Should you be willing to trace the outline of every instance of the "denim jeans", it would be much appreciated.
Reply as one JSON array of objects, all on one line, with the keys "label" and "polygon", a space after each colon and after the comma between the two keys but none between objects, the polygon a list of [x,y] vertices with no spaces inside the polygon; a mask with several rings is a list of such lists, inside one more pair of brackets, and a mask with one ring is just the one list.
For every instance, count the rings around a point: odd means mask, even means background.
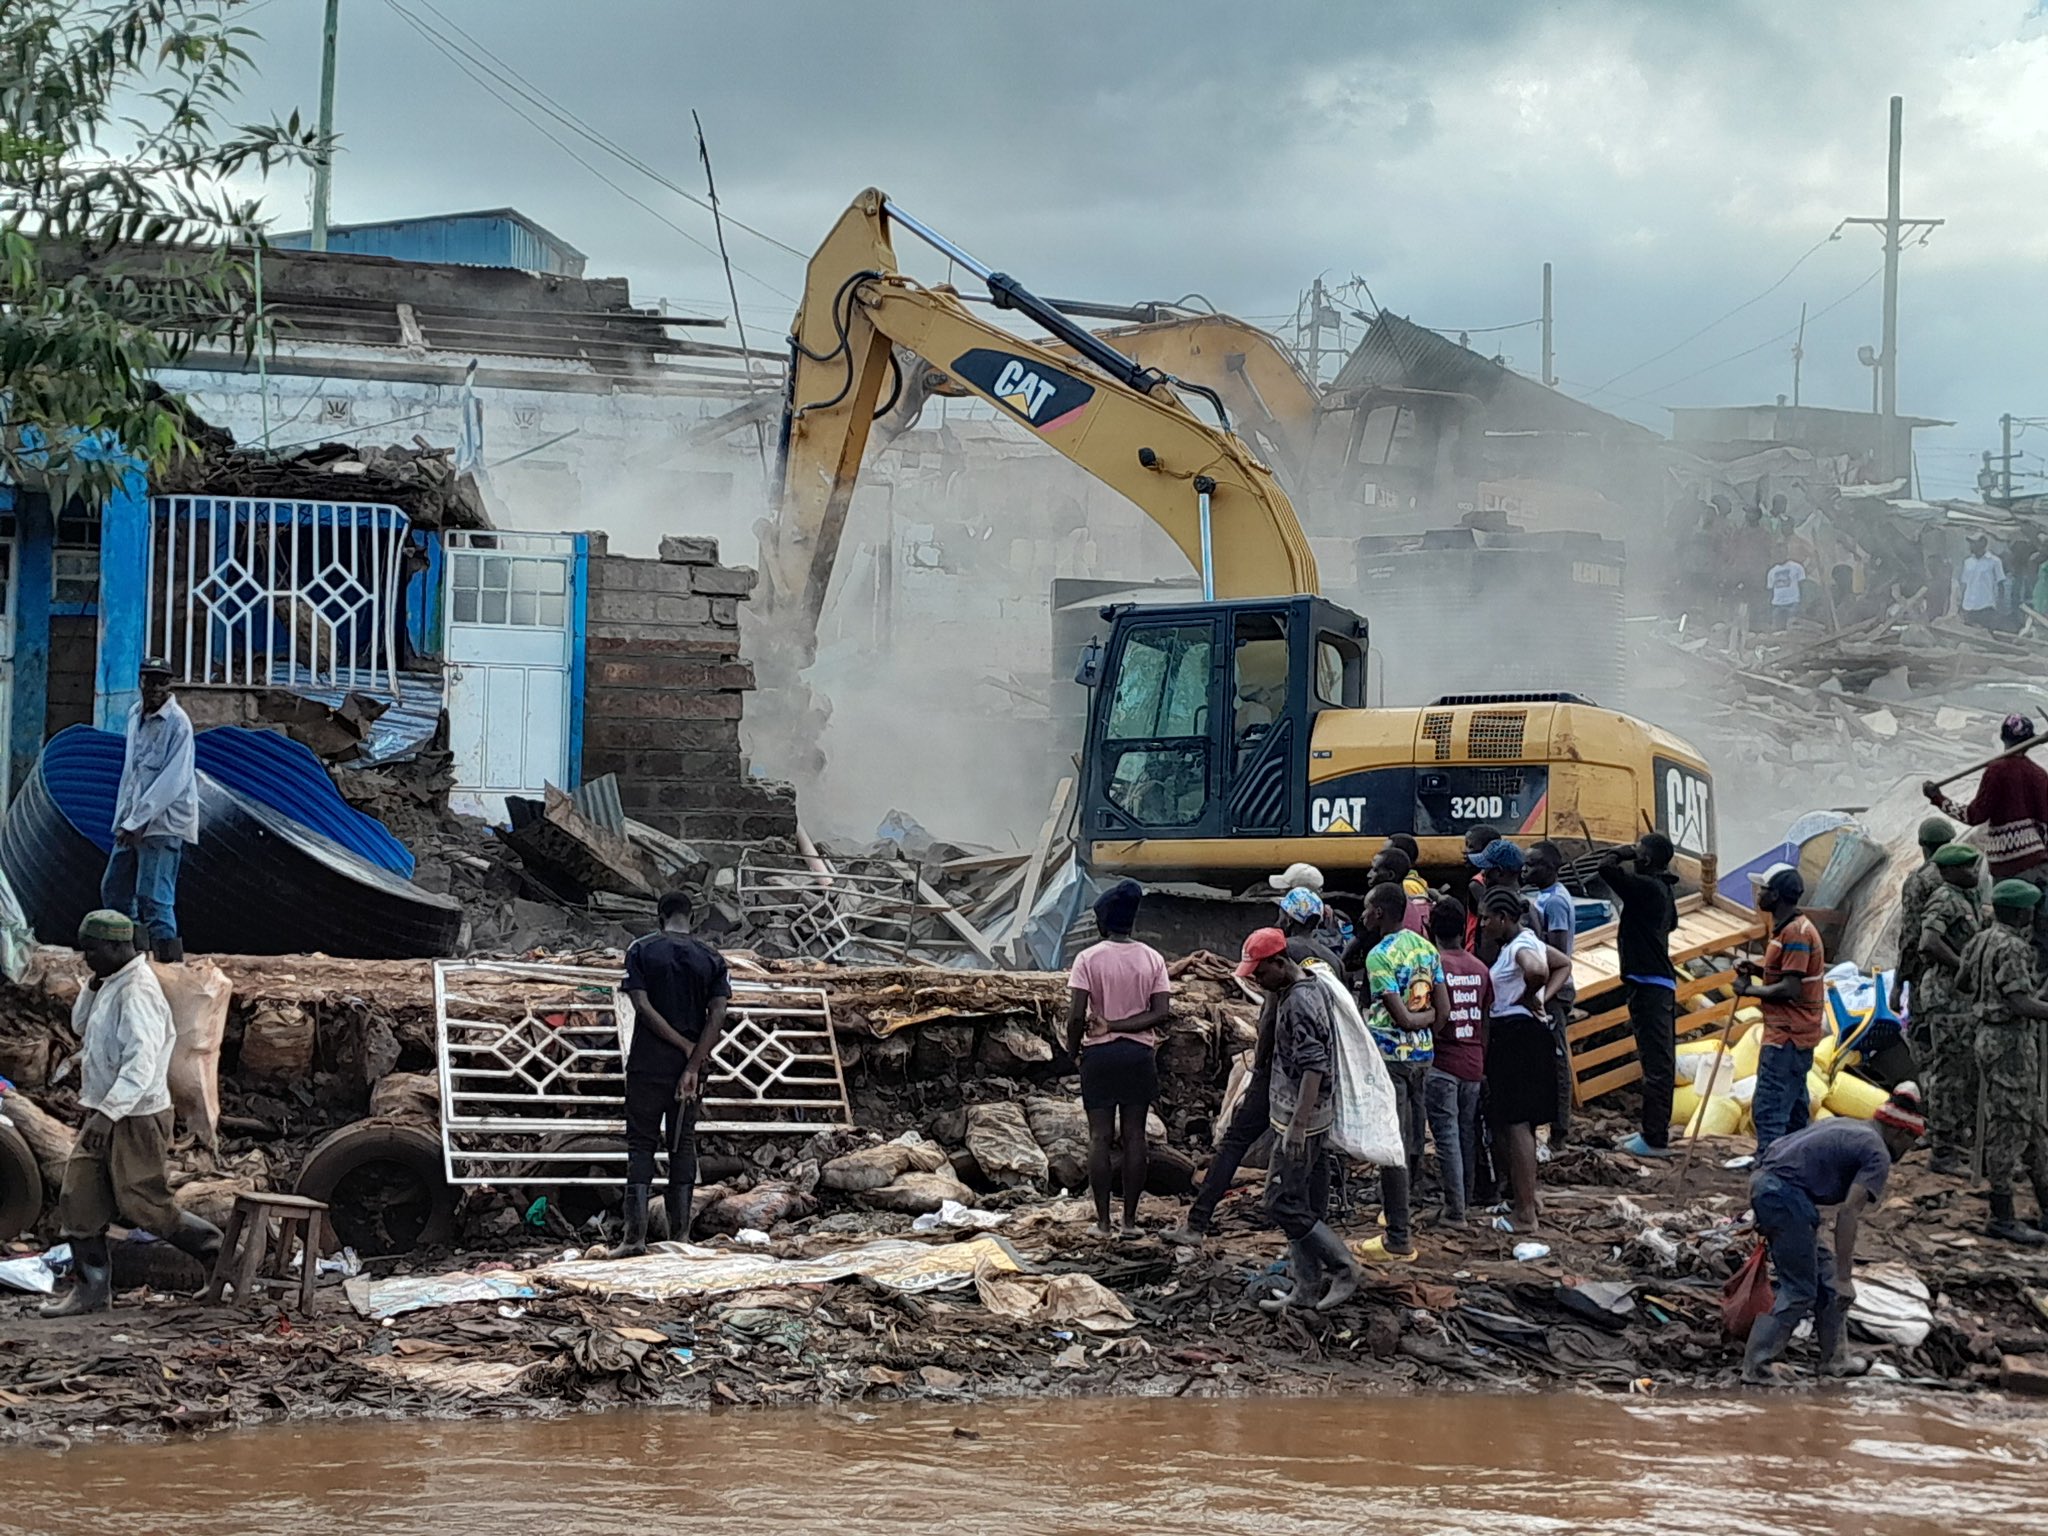
[{"label": "denim jeans", "polygon": [[1761,1051],[1752,1104],[1752,1116],[1756,1137],[1756,1151],[1759,1158],[1776,1139],[1805,1128],[1809,1120],[1810,1106],[1806,1080],[1813,1064],[1813,1048],[1782,1044],[1766,1044]]},{"label": "denim jeans", "polygon": [[179,936],[175,907],[177,879],[185,842],[177,837],[145,837],[138,845],[116,845],[102,879],[101,900],[104,907],[124,913],[139,923],[138,945]]},{"label": "denim jeans", "polygon": [[1428,1074],[1426,1093],[1429,1128],[1437,1149],[1443,1188],[1443,1213],[1448,1222],[1463,1220],[1475,1172],[1478,1149],[1478,1112],[1482,1082],[1467,1082],[1433,1067]]},{"label": "denim jeans", "polygon": [[1751,1181],[1751,1204],[1756,1225],[1765,1240],[1774,1272],[1774,1315],[1784,1320],[1787,1333],[1809,1314],[1818,1318],[1836,1299],[1832,1252],[1819,1242],[1820,1214],[1806,1193],[1771,1174],[1757,1174]]}]

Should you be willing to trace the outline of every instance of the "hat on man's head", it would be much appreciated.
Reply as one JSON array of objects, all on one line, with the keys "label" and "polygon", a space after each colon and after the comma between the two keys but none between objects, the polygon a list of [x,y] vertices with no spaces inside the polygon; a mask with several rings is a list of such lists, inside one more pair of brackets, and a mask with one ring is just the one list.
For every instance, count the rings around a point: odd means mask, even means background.
[{"label": "hat on man's head", "polygon": [[115,942],[132,942],[135,936],[134,921],[125,914],[111,909],[98,909],[88,913],[81,922],[78,936],[81,941],[92,940]]},{"label": "hat on man's head", "polygon": [[1279,900],[1278,904],[1287,917],[1298,922],[1308,923],[1320,920],[1324,911],[1323,899],[1314,891],[1304,887],[1297,887],[1287,891]]},{"label": "hat on man's head", "polygon": [[153,657],[144,660],[137,671],[140,677],[158,676],[169,678],[174,675],[172,667],[165,658]]},{"label": "hat on man's head", "polygon": [[1475,853],[1468,854],[1468,859],[1477,869],[1488,870],[1522,871],[1525,863],[1524,855],[1519,847],[1503,838],[1492,843]]},{"label": "hat on man's head", "polygon": [[1951,842],[1938,849],[1934,856],[1934,863],[1941,868],[1959,867],[1973,865],[1978,861],[1979,855],[1976,849],[1966,844]]},{"label": "hat on man's head", "polygon": [[2017,879],[1999,880],[1993,887],[1991,897],[1994,906],[2017,910],[2031,910],[2040,904],[2043,894],[2040,888],[2026,881]]},{"label": "hat on man's head", "polygon": [[1954,840],[1956,830],[1953,824],[1944,818],[1932,815],[1921,822],[1918,831],[1918,842],[1922,848],[1937,848]]},{"label": "hat on man's head", "polygon": [[1805,886],[1803,877],[1797,869],[1788,864],[1779,864],[1768,872],[1762,888],[1778,899],[1797,903],[1805,896]]},{"label": "hat on man's head", "polygon": [[1283,872],[1268,877],[1269,887],[1281,891],[1300,888],[1320,892],[1325,882],[1322,872],[1314,865],[1302,861],[1289,865]]},{"label": "hat on man's head", "polygon": [[1916,1137],[1926,1135],[1927,1123],[1922,1096],[1916,1083],[1909,1081],[1896,1085],[1886,1102],[1877,1108],[1871,1118],[1879,1125],[1890,1125],[1909,1132]]},{"label": "hat on man's head", "polygon": [[1236,968],[1236,976],[1249,979],[1262,961],[1285,953],[1287,937],[1279,928],[1262,928],[1249,935],[1243,945],[1240,964]]}]

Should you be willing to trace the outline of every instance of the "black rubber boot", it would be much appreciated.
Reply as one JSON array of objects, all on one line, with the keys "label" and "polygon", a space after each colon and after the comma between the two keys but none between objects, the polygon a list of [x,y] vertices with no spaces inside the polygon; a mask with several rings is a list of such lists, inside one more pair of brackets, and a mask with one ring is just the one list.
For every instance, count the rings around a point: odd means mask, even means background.
[{"label": "black rubber boot", "polygon": [[1969,1167],[1968,1159],[1961,1151],[1951,1148],[1942,1148],[1932,1155],[1929,1165],[1932,1172],[1943,1176],[1960,1177],[1967,1174]]},{"label": "black rubber boot", "polygon": [[614,1258],[644,1255],[647,1251],[648,1206],[651,1190],[648,1184],[629,1184],[626,1188],[623,1237],[620,1243],[612,1249],[609,1256]]},{"label": "black rubber boot", "polygon": [[1171,1244],[1188,1247],[1200,1247],[1213,1236],[1213,1210],[1204,1207],[1199,1200],[1190,1208],[1184,1226],[1162,1231],[1159,1235],[1165,1241]]},{"label": "black rubber boot", "polygon": [[165,1238],[174,1246],[207,1267],[209,1274],[219,1256],[223,1241],[223,1233],[211,1223],[193,1213],[180,1211],[176,1225]]},{"label": "black rubber boot", "polygon": [[1293,1283],[1290,1289],[1260,1301],[1260,1309],[1276,1315],[1291,1308],[1305,1308],[1314,1304],[1321,1284],[1321,1269],[1316,1255],[1306,1239],[1289,1243],[1290,1265]]},{"label": "black rubber boot", "polygon": [[111,1255],[107,1238],[101,1234],[93,1237],[76,1237],[69,1240],[73,1257],[74,1281],[70,1292],[41,1305],[38,1315],[44,1318],[63,1318],[99,1312],[111,1308],[112,1280]]},{"label": "black rubber boot", "polygon": [[1742,1369],[1742,1381],[1748,1385],[1770,1385],[1775,1383],[1772,1367],[1778,1356],[1789,1342],[1793,1331],[1776,1313],[1768,1313],[1755,1320],[1749,1336]]},{"label": "black rubber boot", "polygon": [[678,1185],[672,1182],[666,1188],[664,1197],[669,1241],[690,1242],[693,1211],[694,1185],[686,1184]]},{"label": "black rubber boot", "polygon": [[1318,1311],[1330,1311],[1351,1298],[1357,1291],[1360,1281],[1359,1266],[1342,1238],[1325,1223],[1318,1223],[1304,1241],[1331,1276],[1330,1288],[1315,1304]]},{"label": "black rubber boot", "polygon": [[2014,1194],[2009,1190],[2002,1191],[1994,1190],[1989,1195],[1990,1218],[1985,1229],[1985,1235],[2019,1246],[2040,1246],[2048,1242],[2048,1236],[2034,1227],[2019,1222],[2015,1216]]},{"label": "black rubber boot", "polygon": [[1844,1351],[1843,1346],[1850,1303],[1838,1300],[1817,1315],[1816,1334],[1820,1355],[1818,1368],[1821,1375],[1840,1378],[1859,1377],[1869,1372],[1869,1361],[1863,1357]]},{"label": "black rubber boot", "polygon": [[161,964],[182,964],[186,958],[181,937],[173,936],[154,940],[152,947],[153,958]]}]

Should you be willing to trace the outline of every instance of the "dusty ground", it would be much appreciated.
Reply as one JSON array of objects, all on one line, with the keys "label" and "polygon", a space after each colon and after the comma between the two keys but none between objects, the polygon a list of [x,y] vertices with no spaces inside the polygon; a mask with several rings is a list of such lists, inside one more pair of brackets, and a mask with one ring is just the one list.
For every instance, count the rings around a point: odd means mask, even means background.
[{"label": "dusty ground", "polygon": [[[387,1326],[359,1317],[330,1282],[312,1319],[208,1307],[148,1288],[122,1294],[113,1313],[64,1324],[35,1319],[32,1300],[0,1292],[0,1439],[62,1447],[84,1436],[170,1434],[298,1417],[538,1415],[628,1402],[707,1407],[861,1400],[1092,1394],[1185,1395],[1571,1386],[1618,1392],[1732,1385],[1739,1355],[1719,1329],[1719,1286],[1749,1247],[1744,1176],[1717,1166],[1737,1146],[1708,1146],[1683,1184],[1675,1163],[1642,1168],[1612,1152],[1574,1148],[1546,1168],[1546,1259],[1520,1263],[1480,1214],[1462,1229],[1422,1228],[1419,1263],[1372,1270],[1359,1299],[1329,1315],[1272,1319],[1254,1305],[1283,1246],[1258,1220],[1256,1185],[1244,1185],[1224,1208],[1224,1236],[1201,1251],[1178,1249],[1148,1234],[1108,1243],[1088,1236],[1084,1203],[1051,1199],[1017,1205],[998,1230],[1026,1260],[1048,1272],[1082,1271],[1117,1292],[1137,1319],[1129,1331],[1103,1336],[1008,1321],[984,1309],[973,1290],[905,1296],[862,1282],[735,1295],[696,1305],[547,1296],[514,1309],[488,1302],[407,1314]],[[1959,1391],[1997,1383],[2002,1356],[2048,1361],[2048,1260],[1981,1239],[1982,1197],[1925,1171],[1917,1157],[1900,1168],[1885,1208],[1865,1226],[1864,1260],[1907,1263],[1933,1292],[1934,1328],[1920,1347],[1859,1346],[1909,1381]],[[774,1232],[776,1253],[806,1256],[909,1224],[839,1206]],[[558,1257],[560,1244],[379,1260],[376,1271],[418,1273]],[[436,1369],[420,1384],[391,1376],[392,1359],[453,1367],[476,1361],[530,1366],[514,1388],[455,1389],[461,1370]],[[1610,1320],[1562,1299],[1579,1280],[1634,1281],[1635,1311]],[[1369,1181],[1356,1182],[1347,1235],[1358,1241],[1374,1230]],[[1177,1221],[1178,1203],[1147,1198],[1147,1223]],[[1667,1233],[1678,1257],[1662,1260],[1646,1230]]]}]

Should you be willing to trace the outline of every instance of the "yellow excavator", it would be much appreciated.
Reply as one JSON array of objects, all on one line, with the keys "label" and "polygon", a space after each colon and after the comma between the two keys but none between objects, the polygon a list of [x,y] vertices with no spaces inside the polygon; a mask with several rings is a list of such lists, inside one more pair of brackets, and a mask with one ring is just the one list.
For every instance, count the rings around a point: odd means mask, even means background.
[{"label": "yellow excavator", "polygon": [[[1080,785],[1079,846],[1093,871],[1238,886],[1296,860],[1319,864],[1336,884],[1354,886],[1388,833],[1414,834],[1426,867],[1460,867],[1464,833],[1484,823],[1522,841],[1550,836],[1570,849],[1629,842],[1652,826],[1673,838],[1684,878],[1715,848],[1711,773],[1696,750],[1655,726],[1563,693],[1447,697],[1417,709],[1364,707],[1367,620],[1319,596],[1315,557],[1275,473],[1234,433],[1224,390],[1136,359],[869,189],[856,198],[812,257],[792,335],[779,454],[779,511],[762,536],[766,618],[800,636],[814,633],[872,425],[930,379],[906,378],[919,359],[1128,498],[1170,536],[1200,574],[1203,601],[1105,607],[1106,638],[1090,646],[1077,677],[1093,691]],[[1025,317],[1054,341],[1026,339],[976,312],[952,287],[923,285],[897,269],[893,232],[914,234],[985,285],[995,307]],[[1280,432],[1273,380],[1250,386]],[[1465,644],[1449,615],[1442,632],[1403,643]],[[1205,396],[1214,427],[1189,407],[1186,395]]]}]

